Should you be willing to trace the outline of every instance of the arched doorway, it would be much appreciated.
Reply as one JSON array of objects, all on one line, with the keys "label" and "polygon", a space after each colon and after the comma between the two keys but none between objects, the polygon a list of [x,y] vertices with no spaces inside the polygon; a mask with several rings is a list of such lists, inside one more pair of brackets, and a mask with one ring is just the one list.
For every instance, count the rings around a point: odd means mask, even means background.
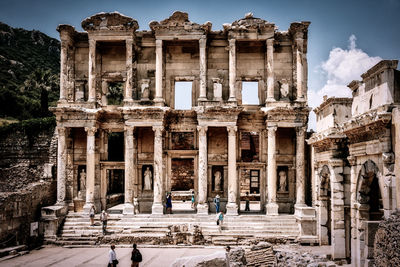
[{"label": "arched doorway", "polygon": [[328,165],[324,165],[319,173],[320,180],[319,185],[318,199],[319,199],[319,224],[320,232],[319,230],[320,242],[321,245],[331,245],[331,194],[330,177],[330,173]]}]

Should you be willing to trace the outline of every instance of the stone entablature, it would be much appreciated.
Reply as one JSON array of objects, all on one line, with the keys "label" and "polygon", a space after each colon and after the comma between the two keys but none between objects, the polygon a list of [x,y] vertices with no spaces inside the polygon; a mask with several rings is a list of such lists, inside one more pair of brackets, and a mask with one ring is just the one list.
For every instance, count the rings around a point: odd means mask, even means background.
[{"label": "stone entablature", "polygon": [[323,103],[318,107],[314,109],[314,111],[317,117],[317,122],[316,127],[318,133],[330,131],[342,123],[350,119],[351,117],[351,112],[352,98],[340,98],[330,97],[332,98],[325,99]]}]

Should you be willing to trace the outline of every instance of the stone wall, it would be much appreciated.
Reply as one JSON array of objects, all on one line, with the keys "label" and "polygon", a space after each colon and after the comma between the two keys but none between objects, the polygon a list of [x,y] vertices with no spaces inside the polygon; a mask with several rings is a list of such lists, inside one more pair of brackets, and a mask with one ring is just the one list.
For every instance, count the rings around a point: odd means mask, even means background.
[{"label": "stone wall", "polygon": [[24,243],[32,245],[41,239],[37,237],[30,237],[30,223],[39,221],[41,207],[54,204],[56,195],[56,184],[55,173],[57,141],[53,136],[54,130],[54,120],[52,119],[43,119],[20,123],[7,128],[0,129],[0,246],[8,246],[18,243]]},{"label": "stone wall", "polygon": [[386,220],[380,223],[377,231],[375,235],[374,250],[374,254],[375,266],[400,266],[400,215],[393,215]]}]

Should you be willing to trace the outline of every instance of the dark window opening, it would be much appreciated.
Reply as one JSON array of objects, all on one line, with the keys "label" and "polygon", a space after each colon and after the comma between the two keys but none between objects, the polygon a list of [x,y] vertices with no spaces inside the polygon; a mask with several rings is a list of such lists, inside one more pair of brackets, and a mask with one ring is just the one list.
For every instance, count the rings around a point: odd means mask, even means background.
[{"label": "dark window opening", "polygon": [[256,132],[242,132],[241,135],[241,158],[243,162],[252,162],[259,161],[259,134]]},{"label": "dark window opening", "polygon": [[120,132],[112,132],[114,133],[109,133],[108,138],[108,161],[124,161],[124,133]]},{"label": "dark window opening", "polygon": [[110,82],[108,85],[107,100],[107,104],[110,105],[121,105],[123,101],[124,83],[122,82]]},{"label": "dark window opening", "polygon": [[108,169],[107,172],[107,195],[115,194],[124,193],[124,170],[120,169]]}]

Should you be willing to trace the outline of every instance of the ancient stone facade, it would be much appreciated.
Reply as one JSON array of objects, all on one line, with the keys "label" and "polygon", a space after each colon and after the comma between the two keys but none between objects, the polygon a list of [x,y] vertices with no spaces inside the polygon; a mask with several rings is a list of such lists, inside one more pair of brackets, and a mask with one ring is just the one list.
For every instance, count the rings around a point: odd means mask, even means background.
[{"label": "ancient stone facade", "polygon": [[[306,205],[305,139],[309,110],[307,103],[307,37],[309,22],[293,22],[287,31],[279,32],[273,23],[254,17],[250,12],[245,18],[223,25],[222,31],[213,31],[211,22],[200,24],[189,21],[187,13],[176,11],[166,20],[150,22],[150,31],[138,31],[138,21],[117,13],[99,13],[84,20],[81,25],[86,32],[77,32],[71,25],[58,26],[61,40],[61,77],[60,100],[53,110],[57,118],[58,144],[57,172],[58,182],[57,205],[68,205],[70,211],[83,209],[87,212],[93,204],[100,210],[119,203],[124,203],[124,214],[134,214],[134,203],[138,204],[137,211],[143,213],[162,214],[166,193],[174,190],[195,192],[197,214],[206,214],[214,209],[212,202],[216,195],[220,196],[222,208],[230,215],[238,215],[240,203],[247,195],[259,205],[259,210],[269,215],[295,212],[299,219],[308,214],[312,221],[314,210]],[[176,84],[183,81],[191,83],[190,110],[175,110]],[[244,82],[253,82],[257,87],[258,102],[250,105],[243,100],[243,86]]]},{"label": "ancient stone facade", "polygon": [[398,159],[400,152],[399,106],[400,102],[400,72],[396,70],[398,60],[383,60],[361,75],[363,81],[353,81],[348,86],[353,92],[353,98],[327,98],[315,111],[317,118],[317,132],[308,141],[313,147],[313,204],[316,208],[318,213],[317,229],[321,244],[331,244],[333,258],[350,258],[353,266],[371,266],[373,262],[373,250],[375,233],[379,222],[400,208],[399,201],[400,188],[399,184],[400,172],[400,163]]}]

